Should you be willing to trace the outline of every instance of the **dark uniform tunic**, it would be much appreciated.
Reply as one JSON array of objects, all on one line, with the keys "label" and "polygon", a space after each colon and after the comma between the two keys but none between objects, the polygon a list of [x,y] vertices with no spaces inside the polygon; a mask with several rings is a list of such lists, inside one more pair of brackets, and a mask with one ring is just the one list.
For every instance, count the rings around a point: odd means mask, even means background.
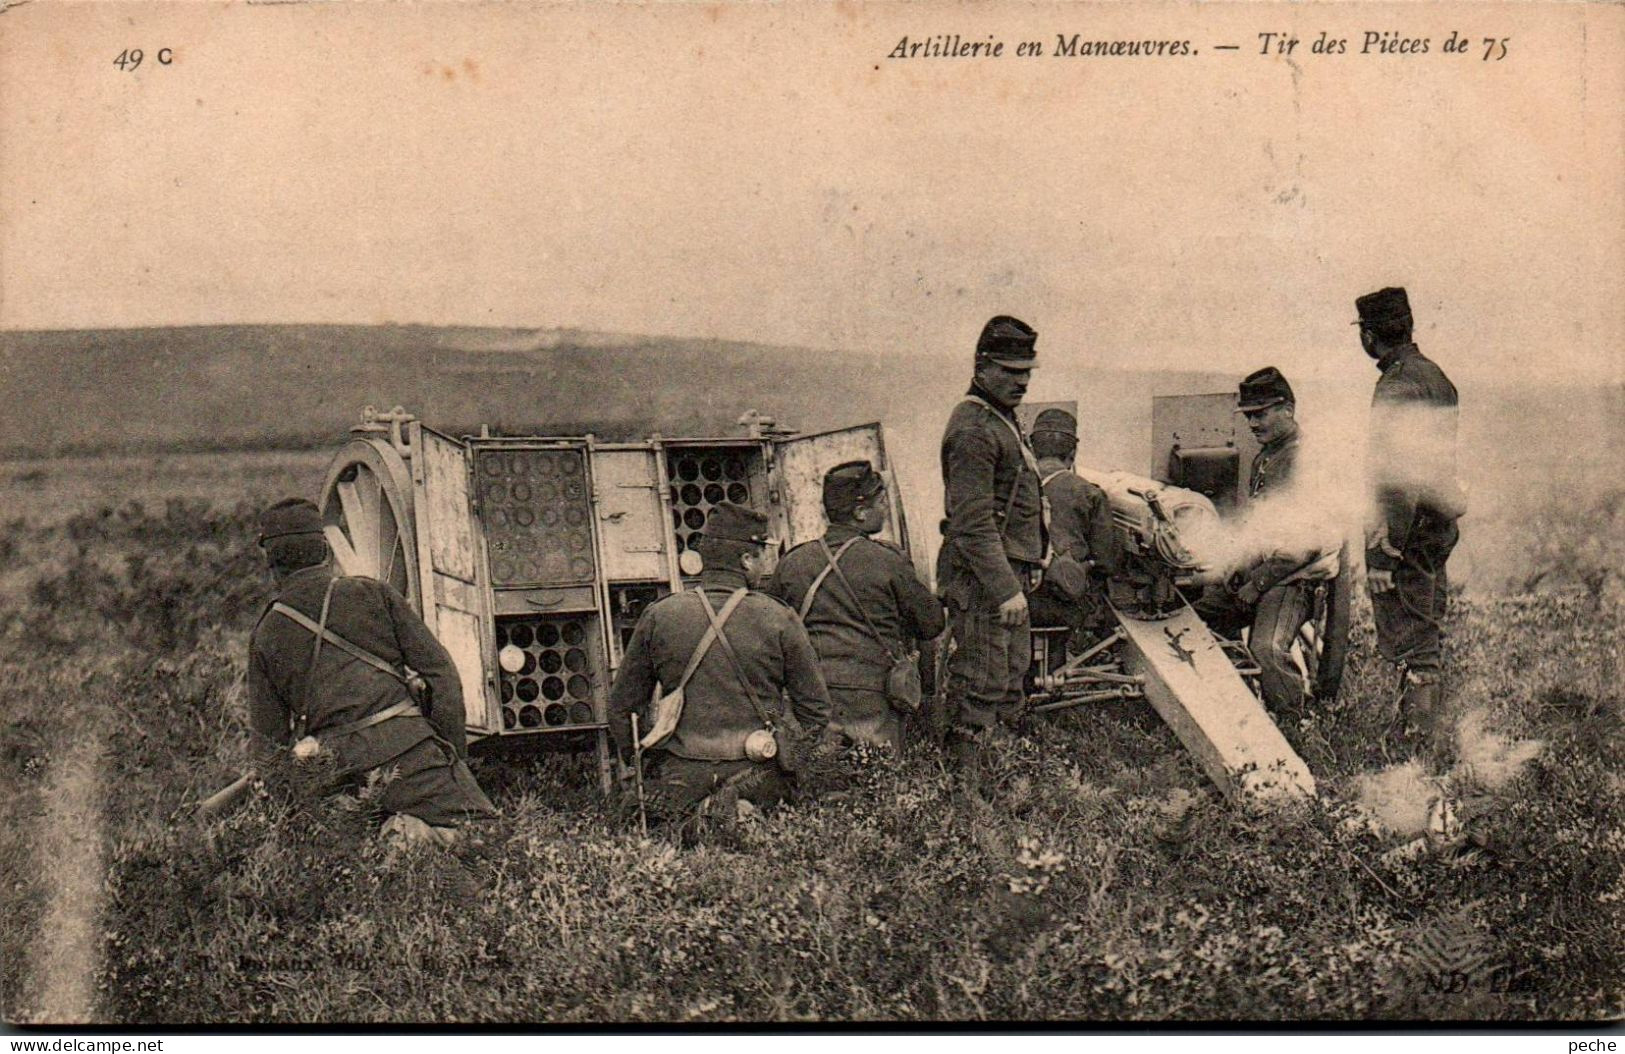
[{"label": "dark uniform tunic", "polygon": [[1379,647],[1384,657],[1416,673],[1436,674],[1441,664],[1441,625],[1447,606],[1446,562],[1459,537],[1455,521],[1464,511],[1455,476],[1458,392],[1439,367],[1421,354],[1413,343],[1386,354],[1378,363],[1381,374],[1374,391],[1368,466],[1387,547],[1370,545],[1365,557],[1368,568],[1393,572],[1395,589],[1372,597]]},{"label": "dark uniform tunic", "polygon": [[1047,544],[1040,475],[1011,409],[1000,406],[976,385],[951,414],[940,449],[946,509],[937,568],[938,589],[948,606],[949,627],[955,646],[948,663],[948,691],[959,726],[972,730],[990,727],[1001,714],[1014,715],[1022,703],[1022,680],[1031,661],[1030,625],[1004,626],[998,621],[998,606],[1018,593],[1034,589]]},{"label": "dark uniform tunic", "polygon": [[[349,733],[341,729],[409,698],[403,682],[325,642],[313,672],[309,670],[315,634],[286,616],[267,608],[251,636],[247,681],[249,714],[258,752],[291,746],[291,724],[306,700],[307,730],[338,756],[340,773],[351,777],[386,764],[399,773],[384,789],[380,805],[388,812],[414,815],[433,826],[446,827],[497,813],[461,760],[466,751],[461,683],[451,658],[403,597],[382,582],[362,577],[340,577],[334,583],[326,624],[331,632],[386,662],[416,670],[432,688],[429,714],[403,714]],[[294,572],[283,579],[277,599],[317,622],[332,571],[326,564]]]},{"label": "dark uniform tunic", "polygon": [[[699,802],[724,783],[737,782],[742,796],[762,804],[778,799],[785,790],[775,761],[755,762],[746,759],[745,739],[765,725],[745,691],[746,682],[760,704],[783,730],[809,738],[821,734],[829,720],[830,702],[814,650],[794,611],[765,593],[749,592],[723,628],[748,680],[744,683],[719,643],[711,646],[685,687],[685,707],[673,733],[658,749],[657,791],[675,813]],[[629,715],[639,713],[641,730],[647,732],[650,706],[658,683],[661,693],[673,690],[710,624],[705,610],[694,595],[677,592],[650,605],[640,618],[612,684],[609,705],[610,732],[623,753],[633,749]],[[700,584],[719,615],[731,594],[746,583],[739,572],[706,570]],[[790,720],[786,720],[785,694],[789,697]]]},{"label": "dark uniform tunic", "polygon": [[1050,538],[1053,551],[1052,560],[1039,589],[1031,596],[1033,626],[1071,626],[1074,630],[1094,624],[1106,613],[1103,586],[1091,563],[1099,564],[1111,543],[1108,501],[1103,490],[1077,475],[1064,460],[1044,457],[1037,463],[1050,510]]},{"label": "dark uniform tunic", "polygon": [[[846,584],[832,572],[824,576],[803,621],[819,661],[834,709],[830,727],[858,740],[900,747],[901,721],[885,697],[885,680],[895,657],[913,652],[916,641],[933,639],[944,630],[941,602],[918,578],[907,557],[898,548],[863,535],[852,526],[831,525],[823,540],[832,554],[852,540],[838,562]],[[814,542],[793,548],[780,562],[769,590],[798,613],[810,589],[829,564],[821,547]],[[870,631],[860,608],[884,640],[884,646]]]}]

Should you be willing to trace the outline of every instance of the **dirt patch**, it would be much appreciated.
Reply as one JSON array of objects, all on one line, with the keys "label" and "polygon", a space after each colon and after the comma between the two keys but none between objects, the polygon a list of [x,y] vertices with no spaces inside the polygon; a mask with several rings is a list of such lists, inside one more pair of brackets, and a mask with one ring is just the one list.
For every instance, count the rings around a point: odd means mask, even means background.
[{"label": "dirt patch", "polygon": [[95,1020],[95,994],[100,952],[99,925],[104,869],[102,846],[100,793],[102,750],[98,739],[85,739],[76,744],[58,765],[52,777],[38,842],[41,862],[52,888],[50,904],[41,928],[43,941],[37,966],[39,1005],[35,1021],[52,1023],[87,1023]]}]

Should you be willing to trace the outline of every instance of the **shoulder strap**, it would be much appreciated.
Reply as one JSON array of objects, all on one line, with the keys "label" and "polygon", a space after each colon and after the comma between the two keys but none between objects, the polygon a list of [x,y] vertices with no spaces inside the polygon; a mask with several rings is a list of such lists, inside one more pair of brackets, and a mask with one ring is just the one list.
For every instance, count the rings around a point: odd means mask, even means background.
[{"label": "shoulder strap", "polygon": [[1040,483],[1041,487],[1046,486],[1052,480],[1067,470],[1063,469],[1057,469],[1041,477]]},{"label": "shoulder strap", "polygon": [[838,548],[832,558],[824,539],[819,538],[818,543],[826,558],[826,565],[816,576],[803,599],[798,612],[799,617],[804,621],[811,607],[816,594],[830,573],[835,567],[835,563],[846,550],[862,536],[854,536]]},{"label": "shoulder strap", "polygon": [[[284,603],[276,602],[269,610],[287,617],[318,636],[318,643],[312,658],[312,666],[321,641],[325,641],[366,664],[406,683],[404,675],[391,664],[372,653],[352,643],[325,626]],[[324,617],[327,602],[324,598]]]},{"label": "shoulder strap", "polygon": [[314,639],[311,656],[299,697],[299,711],[295,718],[293,728],[295,743],[305,738],[308,733],[308,712],[311,692],[317,661],[321,652],[326,632],[326,622],[329,614],[331,598],[336,586],[337,578],[330,578],[325,589],[319,615],[319,621],[315,624]]},{"label": "shoulder strap", "polygon": [[702,590],[698,590],[718,642],[733,667],[740,684],[758,717],[769,731],[776,729],[775,721],[767,712],[751,687],[743,666],[733,649],[723,629],[724,618],[735,609],[746,593],[746,589],[741,588],[732,595],[724,608],[724,614],[720,616],[712,607],[709,599]]},{"label": "shoulder strap", "polygon": [[710,605],[703,588],[694,590],[699,596],[711,622],[687,663],[678,683],[671,691],[684,689],[713,643],[716,641],[721,627],[737,607],[746,591],[742,589],[735,591],[725,604],[720,616],[712,618]]},{"label": "shoulder strap", "polygon": [[894,662],[898,661],[898,656],[893,653],[889,644],[874,625],[852,585],[838,565],[839,557],[859,538],[854,538],[843,544],[840,549],[832,554],[821,537],[818,542],[828,561],[828,568],[832,570],[852,599],[857,610],[869,632],[881,647]]},{"label": "shoulder strap", "polygon": [[[1020,428],[983,398],[974,394],[967,394],[966,399],[987,409],[1016,439],[1021,456],[1026,467],[1032,470],[1035,476],[1038,475],[1037,460]],[[1020,488],[1021,471],[1017,469],[1004,509],[1004,518],[1007,523]]]}]

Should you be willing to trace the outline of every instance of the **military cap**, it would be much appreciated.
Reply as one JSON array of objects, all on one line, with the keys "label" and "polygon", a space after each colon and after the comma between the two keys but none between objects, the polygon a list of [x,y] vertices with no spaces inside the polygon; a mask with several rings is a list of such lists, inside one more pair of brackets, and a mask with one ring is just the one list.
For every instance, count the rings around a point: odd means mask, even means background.
[{"label": "military cap", "polygon": [[823,481],[823,503],[827,513],[838,514],[849,512],[862,500],[878,494],[884,490],[885,484],[883,476],[874,470],[869,461],[860,459],[842,463],[830,469],[825,475]]},{"label": "military cap", "polygon": [[323,533],[323,524],[320,512],[315,504],[303,498],[285,498],[266,509],[260,516],[260,530],[259,541],[261,545],[270,540],[287,536]]},{"label": "military cap", "polygon": [[1388,322],[1411,321],[1412,315],[1406,291],[1400,287],[1388,287],[1355,299],[1359,318],[1352,324],[1365,326],[1376,325]]},{"label": "military cap", "polygon": [[711,507],[701,533],[703,539],[714,541],[730,541],[761,545],[767,542],[768,517],[752,508],[725,501]]},{"label": "military cap", "polygon": [[1036,367],[1036,331],[1022,321],[1011,316],[1001,315],[992,318],[985,325],[979,337],[976,348],[976,362],[993,362],[1011,369],[1029,370]]},{"label": "military cap", "polygon": [[1049,408],[1038,414],[1031,428],[1031,434],[1050,433],[1062,435],[1075,439],[1077,438],[1077,423],[1075,417],[1066,410],[1058,408]]},{"label": "military cap", "polygon": [[1295,403],[1294,393],[1288,382],[1278,369],[1272,366],[1258,370],[1243,379],[1239,386],[1237,412],[1246,412],[1263,409],[1282,403]]}]

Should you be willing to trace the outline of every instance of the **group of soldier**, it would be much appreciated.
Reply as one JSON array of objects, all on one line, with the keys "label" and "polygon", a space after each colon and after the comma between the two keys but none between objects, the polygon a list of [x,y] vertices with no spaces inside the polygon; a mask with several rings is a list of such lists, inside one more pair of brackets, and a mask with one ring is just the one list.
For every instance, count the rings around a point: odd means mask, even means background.
[{"label": "group of soldier", "polygon": [[[697,588],[668,595],[644,609],[608,693],[609,731],[655,821],[692,833],[731,829],[741,816],[785,799],[815,751],[850,742],[900,749],[907,717],[921,705],[916,650],[946,631],[947,759],[969,789],[979,791],[981,754],[995,728],[1022,719],[1033,624],[1088,630],[1108,621],[1111,526],[1104,493],[1074,472],[1079,422],[1063,409],[1045,409],[1025,431],[1016,414],[1037,363],[1037,332],[1016,317],[991,318],[977,340],[971,386],[949,417],[940,449],[946,508],[933,593],[902,550],[882,540],[890,510],[885,477],[867,460],[838,464],[822,480],[828,532],[775,560],[767,516],[732,502],[715,505],[694,545],[704,567]],[[378,581],[334,576],[316,506],[290,498],[263,514],[261,541],[281,588],[251,637],[249,708],[259,750],[326,750],[350,780],[387,766],[393,771],[380,800],[395,833],[408,840],[453,841],[460,827],[496,812],[467,769],[460,682],[450,657],[400,595]],[[1362,346],[1381,370],[1373,401],[1371,460],[1375,512],[1366,532],[1365,562],[1380,651],[1402,670],[1401,711],[1424,732],[1435,732],[1440,715],[1440,625],[1446,600],[1445,571],[1462,508],[1454,483],[1455,388],[1412,341],[1412,316],[1405,290],[1389,287],[1356,300]],[[1236,637],[1246,627],[1266,702],[1275,708],[1302,706],[1308,697],[1289,650],[1309,612],[1312,571],[1300,557],[1269,552],[1246,561],[1195,601],[1215,630]],[[1240,382],[1237,406],[1260,445],[1246,483],[1252,498],[1268,497],[1291,485],[1301,444],[1294,391],[1279,370],[1265,367]]]}]

